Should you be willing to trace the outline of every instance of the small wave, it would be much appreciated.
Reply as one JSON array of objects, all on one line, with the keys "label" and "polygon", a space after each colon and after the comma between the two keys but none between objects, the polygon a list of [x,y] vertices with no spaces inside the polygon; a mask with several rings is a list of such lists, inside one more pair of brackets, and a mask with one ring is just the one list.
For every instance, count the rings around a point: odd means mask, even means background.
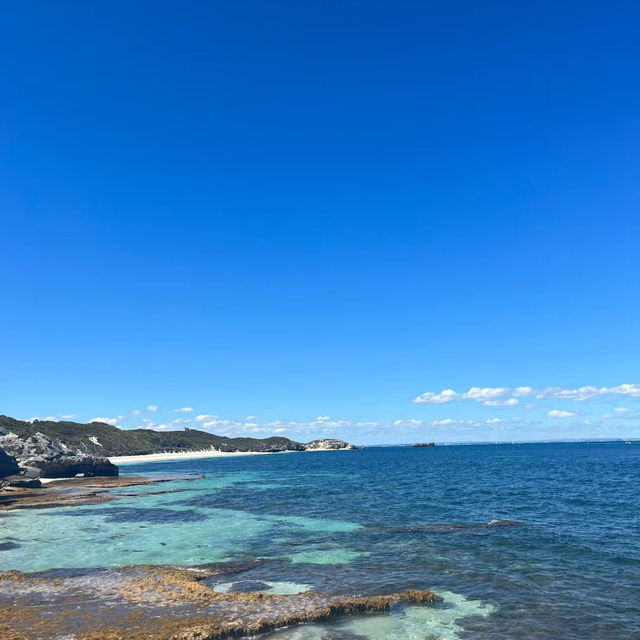
[{"label": "small wave", "polygon": [[415,525],[385,526],[373,528],[375,531],[385,533],[397,533],[423,531],[427,531],[437,533],[447,533],[461,530],[476,529],[482,529],[492,527],[525,526],[524,522],[509,520],[492,520],[486,523],[432,523]]}]

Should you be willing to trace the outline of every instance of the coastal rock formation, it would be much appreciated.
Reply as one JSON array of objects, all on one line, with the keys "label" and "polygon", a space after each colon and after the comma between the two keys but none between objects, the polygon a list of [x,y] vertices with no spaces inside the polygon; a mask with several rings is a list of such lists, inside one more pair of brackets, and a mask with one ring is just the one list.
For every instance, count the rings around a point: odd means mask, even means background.
[{"label": "coastal rock formation", "polygon": [[149,429],[130,429],[124,430],[109,424],[97,422],[86,424],[64,421],[39,421],[27,422],[0,415],[0,435],[10,433],[15,434],[24,441],[37,435],[46,437],[58,445],[67,448],[71,454],[78,456],[90,456],[105,457],[162,453],[202,451],[237,452],[257,452],[274,453],[279,452],[330,449],[351,449],[356,447],[340,440],[318,440],[307,444],[294,441],[284,437],[272,437],[263,439],[249,438],[229,438],[190,428],[179,431],[156,431]]},{"label": "coastal rock formation", "polygon": [[412,447],[416,448],[427,447],[425,448],[430,448],[435,447],[435,443],[431,442],[429,443],[417,443],[412,445]]},{"label": "coastal rock formation", "polygon": [[351,449],[356,449],[357,447],[344,441],[335,439],[320,439],[309,442],[305,446],[305,450],[309,451],[318,450],[328,450]]},{"label": "coastal rock formation", "polygon": [[[185,568],[166,566],[135,566],[118,569],[101,569],[70,572],[63,576],[56,572],[34,576],[14,571],[0,572],[0,638],[13,640],[74,638],[78,640],[216,640],[251,637],[280,628],[325,621],[335,617],[387,612],[394,605],[402,602],[415,606],[437,606],[441,598],[432,592],[412,589],[393,594],[360,596],[319,594],[308,592],[292,595],[271,595],[259,592],[227,593],[217,592],[206,583],[212,575],[225,575],[224,564]],[[231,565],[226,573],[236,574],[238,570],[237,563]]]},{"label": "coastal rock formation", "polygon": [[0,478],[1,478],[19,473],[19,467],[15,457],[9,455],[0,447]]},{"label": "coastal rock formation", "polygon": [[[160,484],[177,480],[186,481],[193,481],[204,477],[197,474],[155,474],[151,477],[139,476],[79,477],[60,479],[54,483],[48,484],[35,491],[27,490],[41,485],[36,478],[37,485],[25,485],[29,475],[19,476],[23,484],[8,484],[25,490],[19,491],[0,491],[0,512],[18,509],[38,509],[95,504],[129,498],[170,493],[179,493],[185,489],[164,489],[160,488],[143,493],[120,490],[129,487]],[[9,480],[16,476],[10,476],[4,480]]]},{"label": "coastal rock formation", "polygon": [[[25,439],[20,437],[13,432],[0,434],[0,448],[7,454],[15,459],[25,475],[33,480],[38,477],[49,478],[64,478],[73,477],[80,474],[87,476],[118,476],[118,468],[106,458],[83,454],[79,455],[60,442],[56,442],[49,437],[39,432]],[[35,486],[34,483],[22,486]]]}]

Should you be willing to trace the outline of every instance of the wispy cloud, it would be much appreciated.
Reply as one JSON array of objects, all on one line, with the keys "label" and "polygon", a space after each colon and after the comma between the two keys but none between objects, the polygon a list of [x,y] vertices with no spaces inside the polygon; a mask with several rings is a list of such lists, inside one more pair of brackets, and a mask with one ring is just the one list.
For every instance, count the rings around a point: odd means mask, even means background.
[{"label": "wispy cloud", "polygon": [[194,409],[191,407],[183,407],[181,408],[177,408],[172,410],[173,412],[182,413],[186,413],[193,412]]},{"label": "wispy cloud", "polygon": [[147,407],[147,411],[154,412],[158,410],[160,408],[156,405],[148,405]]},{"label": "wispy cloud", "polygon": [[461,400],[471,400],[482,403],[488,406],[498,406],[498,401],[504,406],[516,405],[520,397],[530,397],[538,399],[547,399],[581,401],[596,397],[607,396],[623,396],[640,397],[640,384],[625,383],[614,387],[607,387],[585,386],[574,389],[568,389],[561,387],[547,387],[537,388],[526,386],[512,388],[506,387],[472,387],[466,392],[457,392],[451,389],[446,389],[439,392],[426,392],[416,397],[411,401],[415,403],[441,404]]},{"label": "wispy cloud", "polygon": [[89,421],[92,423],[95,422],[105,423],[114,426],[118,426],[122,417],[122,416],[117,417],[119,418],[100,417],[96,417]]},{"label": "wispy cloud", "polygon": [[551,410],[546,414],[550,418],[564,418],[575,417],[579,414],[577,412],[562,410]]}]

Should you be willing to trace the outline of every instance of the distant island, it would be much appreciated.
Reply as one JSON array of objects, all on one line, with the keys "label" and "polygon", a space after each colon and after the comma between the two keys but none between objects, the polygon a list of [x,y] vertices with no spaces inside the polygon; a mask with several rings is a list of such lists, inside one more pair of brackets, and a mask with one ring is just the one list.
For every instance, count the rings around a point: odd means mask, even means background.
[{"label": "distant island", "polygon": [[354,445],[335,439],[322,439],[303,444],[284,437],[272,437],[263,439],[247,438],[228,438],[193,429],[161,432],[145,429],[124,430],[106,423],[92,422],[87,424],[64,421],[22,421],[0,414],[0,483],[17,487],[39,486],[39,478],[73,477],[77,475],[94,476],[118,476],[118,467],[110,462],[111,457],[214,451],[224,453],[271,453],[295,451],[311,451],[355,449]]},{"label": "distant island", "polygon": [[430,447],[435,447],[435,443],[433,442],[429,442],[431,443],[417,443],[412,445],[412,447],[417,448],[425,447],[432,448]]}]

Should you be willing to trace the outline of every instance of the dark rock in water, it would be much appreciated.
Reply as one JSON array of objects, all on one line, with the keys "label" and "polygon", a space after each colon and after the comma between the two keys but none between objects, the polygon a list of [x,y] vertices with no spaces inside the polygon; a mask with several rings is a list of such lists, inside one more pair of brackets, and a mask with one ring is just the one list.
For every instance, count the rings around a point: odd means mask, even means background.
[{"label": "dark rock in water", "polygon": [[[0,434],[0,446],[6,453],[15,458],[21,467],[38,470],[40,477],[49,478],[67,478],[82,474],[86,476],[118,476],[118,468],[106,458],[82,454],[78,454],[64,445],[53,440],[44,434],[38,433],[24,439],[13,433]],[[30,476],[34,476],[33,471],[29,471]]]},{"label": "dark rock in water", "polygon": [[10,455],[0,447],[0,480],[6,476],[13,475],[19,473],[19,467],[16,458]]},{"label": "dark rock in water", "polygon": [[41,481],[37,478],[30,478],[20,474],[8,476],[2,479],[6,486],[17,488],[40,488],[42,485]]},{"label": "dark rock in water", "polygon": [[5,541],[7,542],[0,542],[0,551],[3,551],[12,550],[20,547],[21,545],[18,543],[10,541]]},{"label": "dark rock in water", "polygon": [[430,448],[435,447],[435,443],[431,442],[429,443],[417,443],[412,445],[413,448]]},{"label": "dark rock in water", "polygon": [[321,640],[367,640],[370,637],[344,630],[331,630],[322,635]]},{"label": "dark rock in water", "polygon": [[244,580],[233,583],[230,592],[240,593],[261,592],[267,591],[273,588],[271,586],[261,581],[255,580]]}]

